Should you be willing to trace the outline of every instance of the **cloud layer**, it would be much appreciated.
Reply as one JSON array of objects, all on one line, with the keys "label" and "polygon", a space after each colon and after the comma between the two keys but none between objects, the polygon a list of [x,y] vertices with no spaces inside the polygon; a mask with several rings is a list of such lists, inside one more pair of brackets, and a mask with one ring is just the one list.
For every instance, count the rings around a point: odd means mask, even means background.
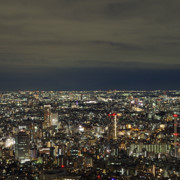
[{"label": "cloud layer", "polygon": [[171,1],[167,0],[153,0],[149,1],[141,0],[69,0],[33,0],[29,1],[19,0],[1,0],[0,5],[0,70],[3,76],[18,72],[23,75],[30,73],[40,74],[46,70],[59,69],[69,70],[73,68],[81,70],[91,68],[118,68],[120,71],[126,69],[127,71],[148,69],[157,71],[158,69],[165,70],[171,69],[176,71],[180,70],[180,20],[180,0],[175,0]]}]

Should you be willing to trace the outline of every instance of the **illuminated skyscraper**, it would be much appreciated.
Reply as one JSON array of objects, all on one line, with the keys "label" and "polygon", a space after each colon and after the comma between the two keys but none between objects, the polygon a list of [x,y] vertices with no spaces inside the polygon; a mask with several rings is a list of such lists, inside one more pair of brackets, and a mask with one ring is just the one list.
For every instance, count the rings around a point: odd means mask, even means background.
[{"label": "illuminated skyscraper", "polygon": [[23,131],[21,131],[16,135],[15,142],[15,158],[21,162],[24,162],[30,160],[30,139],[28,135]]},{"label": "illuminated skyscraper", "polygon": [[57,128],[59,124],[58,119],[58,113],[51,113],[51,118],[50,116],[51,120],[50,119],[51,126],[57,126]]},{"label": "illuminated skyscraper", "polygon": [[51,123],[51,105],[44,105],[44,116],[43,129],[49,127],[50,127]]},{"label": "illuminated skyscraper", "polygon": [[30,155],[32,160],[37,159],[37,146],[34,144],[33,143],[30,151]]}]

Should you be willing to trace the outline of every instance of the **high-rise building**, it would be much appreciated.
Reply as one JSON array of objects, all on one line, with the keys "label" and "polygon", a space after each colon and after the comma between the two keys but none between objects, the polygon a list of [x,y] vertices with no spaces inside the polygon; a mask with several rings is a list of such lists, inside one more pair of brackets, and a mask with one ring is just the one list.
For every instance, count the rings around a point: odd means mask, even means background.
[{"label": "high-rise building", "polygon": [[58,113],[51,113],[50,122],[52,127],[53,126],[57,126],[58,128],[59,124],[58,117]]},{"label": "high-rise building", "polygon": [[16,135],[15,142],[15,158],[21,162],[29,161],[30,159],[30,139],[28,134],[25,133],[27,132],[21,131]]},{"label": "high-rise building", "polygon": [[37,147],[34,142],[31,146],[30,152],[30,156],[32,160],[38,159],[37,158]]},{"label": "high-rise building", "polygon": [[44,105],[44,116],[43,129],[44,129],[51,126],[51,105]]}]

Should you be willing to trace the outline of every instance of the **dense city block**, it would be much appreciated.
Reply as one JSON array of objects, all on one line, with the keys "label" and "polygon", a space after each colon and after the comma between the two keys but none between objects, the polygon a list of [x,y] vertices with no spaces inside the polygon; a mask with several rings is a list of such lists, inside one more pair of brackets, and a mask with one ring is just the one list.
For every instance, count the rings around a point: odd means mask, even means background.
[{"label": "dense city block", "polygon": [[176,179],[180,178],[180,158],[179,123],[180,91],[164,91],[160,90],[152,91],[126,91],[111,90],[107,91],[24,91],[0,92],[0,179],[12,180],[17,179],[48,180],[52,179],[63,180],[73,180],[80,179],[88,180],[103,179],[107,180],[128,179]]}]

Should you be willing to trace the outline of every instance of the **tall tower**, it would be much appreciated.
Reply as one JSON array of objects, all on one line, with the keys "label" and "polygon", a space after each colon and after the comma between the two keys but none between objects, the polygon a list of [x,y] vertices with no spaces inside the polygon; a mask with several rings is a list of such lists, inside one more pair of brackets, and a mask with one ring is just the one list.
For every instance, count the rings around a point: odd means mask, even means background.
[{"label": "tall tower", "polygon": [[115,140],[117,140],[117,113],[112,113],[107,115],[110,117],[114,117],[113,118],[111,122],[111,127],[109,128],[110,134],[111,137]]},{"label": "tall tower", "polygon": [[15,158],[21,162],[25,161],[29,161],[30,159],[30,140],[29,135],[24,132],[25,131],[21,131],[16,135],[15,142]]},{"label": "tall tower", "polygon": [[44,105],[44,116],[43,129],[49,127],[50,127],[51,123],[51,105]]},{"label": "tall tower", "polygon": [[174,151],[175,149],[174,154],[175,152],[174,156],[177,157],[177,149],[178,151],[177,143],[177,139],[178,135],[177,131],[178,123],[177,121],[178,115],[176,114],[173,115],[174,119],[174,135],[173,133],[174,137]]},{"label": "tall tower", "polygon": [[115,114],[114,119],[114,140],[117,140],[117,114]]}]

